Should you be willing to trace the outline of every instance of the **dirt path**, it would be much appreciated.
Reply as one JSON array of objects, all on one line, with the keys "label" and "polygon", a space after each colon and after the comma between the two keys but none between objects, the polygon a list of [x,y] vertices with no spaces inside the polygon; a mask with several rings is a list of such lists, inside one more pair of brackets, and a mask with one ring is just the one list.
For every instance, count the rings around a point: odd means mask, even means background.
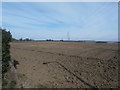
[{"label": "dirt path", "polygon": [[41,87],[50,88],[81,88],[102,87],[117,87],[118,85],[118,73],[117,58],[118,60],[117,53],[117,44],[111,44],[113,43],[107,44],[86,43],[74,42],[20,42],[18,43],[11,43],[11,54],[13,59],[19,62],[20,63],[16,65],[17,69],[17,74],[19,83],[19,87],[30,88],[43,88]]}]

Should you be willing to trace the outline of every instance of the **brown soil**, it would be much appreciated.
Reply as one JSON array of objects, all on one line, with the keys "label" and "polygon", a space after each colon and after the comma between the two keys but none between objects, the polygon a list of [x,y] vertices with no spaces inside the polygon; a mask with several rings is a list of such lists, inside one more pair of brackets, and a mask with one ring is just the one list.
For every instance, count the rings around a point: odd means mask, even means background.
[{"label": "brown soil", "polygon": [[17,80],[17,87],[30,88],[84,88],[99,87],[104,88],[117,87],[118,85],[118,66],[117,62],[118,58],[117,53],[118,55],[118,44],[116,43],[98,43],[78,42],[12,42],[11,45],[11,53],[12,59],[18,62],[15,66],[16,66]]}]

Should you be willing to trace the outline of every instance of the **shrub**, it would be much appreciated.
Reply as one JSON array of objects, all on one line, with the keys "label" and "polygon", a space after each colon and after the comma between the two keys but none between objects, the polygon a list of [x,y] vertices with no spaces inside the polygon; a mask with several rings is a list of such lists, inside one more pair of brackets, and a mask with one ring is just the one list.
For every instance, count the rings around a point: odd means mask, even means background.
[{"label": "shrub", "polygon": [[12,38],[12,36],[10,32],[11,31],[6,31],[5,29],[1,29],[0,27],[0,32],[2,32],[2,38],[1,36],[2,40],[2,72],[3,76],[5,72],[6,73],[8,71],[9,67],[9,62],[11,59],[10,54],[10,50],[9,52],[10,47],[9,42],[11,42]]}]

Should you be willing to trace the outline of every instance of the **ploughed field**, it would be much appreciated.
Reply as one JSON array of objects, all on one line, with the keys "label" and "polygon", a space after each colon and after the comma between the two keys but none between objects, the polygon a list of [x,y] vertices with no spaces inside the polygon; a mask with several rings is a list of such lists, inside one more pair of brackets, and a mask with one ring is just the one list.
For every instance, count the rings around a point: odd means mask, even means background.
[{"label": "ploughed field", "polygon": [[116,43],[103,43],[83,42],[54,42],[50,41],[46,42],[47,41],[39,42],[32,41],[28,42],[13,42],[9,45],[11,45],[11,55],[13,60],[17,62],[16,66],[15,64],[16,72],[15,70],[17,85],[16,87],[31,88],[88,88],[101,87],[105,88],[114,87],[118,87],[118,44]]}]

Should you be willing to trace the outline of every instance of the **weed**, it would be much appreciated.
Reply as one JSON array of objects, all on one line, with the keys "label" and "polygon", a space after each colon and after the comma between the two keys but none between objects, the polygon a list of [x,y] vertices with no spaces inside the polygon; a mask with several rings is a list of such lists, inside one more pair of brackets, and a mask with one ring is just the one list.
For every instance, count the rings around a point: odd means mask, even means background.
[{"label": "weed", "polygon": [[9,84],[9,88],[14,88],[16,85],[17,84],[15,80],[11,81]]}]

